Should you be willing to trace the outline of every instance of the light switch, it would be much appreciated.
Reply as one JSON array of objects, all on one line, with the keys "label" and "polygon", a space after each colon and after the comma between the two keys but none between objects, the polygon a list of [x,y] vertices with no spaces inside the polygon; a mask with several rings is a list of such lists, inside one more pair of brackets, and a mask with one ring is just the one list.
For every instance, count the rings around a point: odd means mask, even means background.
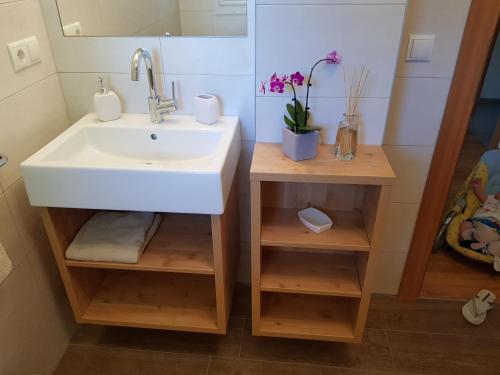
[{"label": "light switch", "polygon": [[28,48],[30,53],[31,61],[32,64],[42,61],[41,60],[40,46],[36,36],[27,39]]},{"label": "light switch", "polygon": [[433,49],[435,40],[435,35],[414,34],[410,34],[409,41],[407,49],[406,61],[430,61],[432,56]]}]

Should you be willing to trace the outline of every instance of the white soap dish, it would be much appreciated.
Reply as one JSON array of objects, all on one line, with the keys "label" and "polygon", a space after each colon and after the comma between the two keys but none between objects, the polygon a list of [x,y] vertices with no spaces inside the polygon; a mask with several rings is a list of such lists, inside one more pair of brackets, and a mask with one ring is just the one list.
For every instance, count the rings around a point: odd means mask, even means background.
[{"label": "white soap dish", "polygon": [[333,225],[333,221],[323,212],[313,207],[309,207],[298,212],[298,216],[301,221],[307,228],[316,233],[320,233],[330,229]]}]

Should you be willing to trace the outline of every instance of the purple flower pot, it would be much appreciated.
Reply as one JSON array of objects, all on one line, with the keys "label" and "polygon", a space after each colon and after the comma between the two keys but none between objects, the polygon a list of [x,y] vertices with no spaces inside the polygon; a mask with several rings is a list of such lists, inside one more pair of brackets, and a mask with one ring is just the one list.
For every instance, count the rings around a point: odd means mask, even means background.
[{"label": "purple flower pot", "polygon": [[282,137],[283,137],[282,150],[285,155],[294,161],[298,161],[315,158],[317,155],[317,149],[319,138],[319,131],[301,134],[296,134],[287,128],[283,128]]}]

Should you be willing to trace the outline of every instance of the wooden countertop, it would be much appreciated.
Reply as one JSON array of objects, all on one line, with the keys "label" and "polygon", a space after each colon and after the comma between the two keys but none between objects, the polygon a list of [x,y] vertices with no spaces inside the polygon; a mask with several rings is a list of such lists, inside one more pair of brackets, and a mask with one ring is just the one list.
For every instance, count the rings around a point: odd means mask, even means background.
[{"label": "wooden countertop", "polygon": [[333,145],[320,145],[318,149],[318,156],[314,159],[297,162],[292,161],[282,153],[281,144],[267,143],[256,143],[250,172],[251,180],[270,181],[284,181],[353,184],[380,185],[394,185],[395,175],[381,146],[369,145],[359,145],[357,156],[353,160],[347,161],[339,160],[333,153]]}]

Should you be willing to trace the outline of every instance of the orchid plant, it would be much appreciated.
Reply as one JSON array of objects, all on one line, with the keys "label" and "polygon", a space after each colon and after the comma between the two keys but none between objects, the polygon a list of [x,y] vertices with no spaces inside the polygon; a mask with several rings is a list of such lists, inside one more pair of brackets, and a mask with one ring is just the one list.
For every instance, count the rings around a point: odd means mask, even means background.
[{"label": "orchid plant", "polygon": [[[284,115],[284,120],[289,130],[297,134],[303,134],[321,129],[319,127],[309,126],[308,122],[309,118],[309,95],[314,69],[322,62],[329,64],[340,64],[342,58],[339,53],[334,50],[326,55],[326,57],[317,61],[311,68],[307,82],[307,86],[305,108],[297,98],[296,87],[304,85],[305,77],[298,71],[289,75],[278,76],[276,72],[269,78],[269,91],[275,93],[281,94],[285,92],[286,86],[290,86],[293,92],[292,104],[287,104],[286,108],[289,116]],[[265,95],[267,82],[262,80],[259,91]]]}]

